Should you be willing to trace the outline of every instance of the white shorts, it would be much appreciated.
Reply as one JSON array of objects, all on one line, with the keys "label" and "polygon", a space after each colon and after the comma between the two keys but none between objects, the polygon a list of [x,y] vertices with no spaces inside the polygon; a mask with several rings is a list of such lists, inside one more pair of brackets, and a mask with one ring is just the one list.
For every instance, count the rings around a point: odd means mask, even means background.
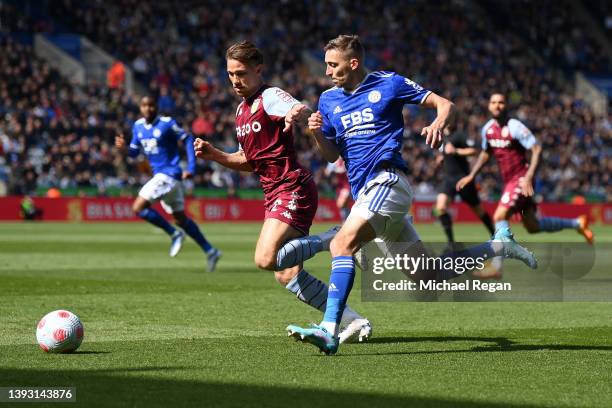
[{"label": "white shorts", "polygon": [[349,217],[357,216],[368,221],[374,230],[378,239],[387,243],[405,243],[408,247],[421,239],[412,224],[412,217],[408,215],[413,200],[413,191],[406,176],[398,170],[390,169],[381,171],[360,190],[356,201],[351,210]]},{"label": "white shorts", "polygon": [[175,179],[165,174],[158,173],[144,185],[139,192],[139,196],[152,203],[156,201],[161,200],[162,207],[166,213],[171,214],[176,212],[180,212],[184,210],[184,192],[182,182]]}]

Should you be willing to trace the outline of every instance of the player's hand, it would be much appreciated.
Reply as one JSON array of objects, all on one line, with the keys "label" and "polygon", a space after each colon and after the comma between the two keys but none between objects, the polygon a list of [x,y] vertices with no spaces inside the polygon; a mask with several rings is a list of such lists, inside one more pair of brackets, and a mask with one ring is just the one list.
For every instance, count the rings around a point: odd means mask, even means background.
[{"label": "player's hand", "polygon": [[125,146],[125,139],[123,134],[121,133],[119,133],[119,134],[115,136],[115,147],[119,149],[123,149]]},{"label": "player's hand", "polygon": [[318,111],[313,113],[312,113],[308,119],[308,127],[310,131],[316,132],[320,132],[323,125],[323,118],[320,112]]},{"label": "player's hand", "polygon": [[439,126],[433,123],[432,124],[422,129],[421,135],[426,137],[426,144],[430,146],[433,150],[434,149],[438,148],[442,142],[443,138],[443,129]]},{"label": "player's hand", "polygon": [[453,155],[457,153],[457,150],[452,143],[445,143],[444,148],[445,155],[446,154],[451,155]]},{"label": "player's hand", "polygon": [[183,180],[190,179],[193,177],[193,174],[189,171],[186,170],[182,172],[182,178]]},{"label": "player's hand", "polygon": [[285,117],[285,126],[282,132],[286,132],[290,130],[294,123],[298,121],[300,116],[306,107],[304,104],[298,104],[294,106],[290,110]]},{"label": "player's hand", "polygon": [[457,182],[456,186],[456,190],[459,191],[465,187],[468,184],[473,181],[473,178],[469,175],[462,178]]},{"label": "player's hand", "polygon": [[521,189],[522,194],[528,197],[530,197],[534,195],[534,190],[533,186],[532,179],[524,177],[519,178],[519,186]]},{"label": "player's hand", "polygon": [[196,157],[206,159],[212,159],[212,152],[214,148],[210,143],[200,138],[196,138],[194,142],[194,149]]}]

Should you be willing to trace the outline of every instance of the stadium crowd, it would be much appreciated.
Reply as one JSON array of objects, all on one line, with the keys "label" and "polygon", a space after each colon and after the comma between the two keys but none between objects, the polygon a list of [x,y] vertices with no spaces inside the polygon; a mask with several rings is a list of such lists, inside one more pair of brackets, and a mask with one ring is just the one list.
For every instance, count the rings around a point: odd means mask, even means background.
[{"label": "stadium crowd", "polygon": [[[88,3],[66,0],[47,4],[49,21],[26,20],[16,11],[4,6],[3,16],[13,13],[12,24],[0,30],[0,176],[12,194],[27,194],[39,187],[95,187],[100,195],[112,186],[137,186],[147,178],[145,166],[138,162],[128,163],[115,153],[112,141],[116,131],[128,132],[138,113],[136,96],[95,83],[80,87],[63,78],[47,63],[35,57],[31,46],[21,44],[12,34],[30,26],[47,32],[65,26],[87,37],[131,66],[139,80],[158,96],[160,110],[177,118],[193,135],[208,138],[228,152],[236,149],[234,114],[237,100],[228,84],[224,69],[224,50],[234,39],[251,38],[266,52],[268,80],[315,107],[320,93],[331,85],[323,75],[322,45],[340,32],[358,32],[367,46],[369,68],[394,70],[456,102],[458,112],[456,127],[479,139],[480,129],[487,119],[486,102],[491,91],[506,92],[514,114],[532,129],[545,148],[535,190],[542,200],[563,201],[577,195],[611,201],[610,164],[608,160],[612,130],[610,117],[596,118],[587,106],[558,85],[546,53],[540,59],[525,50],[540,43],[550,45],[551,33],[532,30],[529,43],[509,29],[499,29],[493,18],[482,18],[486,10],[466,12],[466,4],[459,2],[434,5],[416,2],[405,8],[386,1],[346,2],[281,3],[224,1],[222,10],[212,2],[187,8],[179,2],[140,2],[133,0]],[[436,154],[425,146],[419,135],[427,119],[417,107],[406,108],[405,156],[417,194],[433,195],[439,172],[435,165]],[[201,162],[193,185],[233,190],[258,186],[254,176],[224,170],[216,165]],[[301,161],[313,171],[322,191],[334,191],[323,174],[324,162],[314,151],[308,136],[298,133],[295,138]],[[495,165],[486,167],[479,178],[482,198],[497,199],[501,186]],[[557,8],[544,6],[541,17],[556,16]],[[557,53],[549,57],[573,63],[567,53]],[[593,66],[603,70],[610,61],[599,58]]]}]

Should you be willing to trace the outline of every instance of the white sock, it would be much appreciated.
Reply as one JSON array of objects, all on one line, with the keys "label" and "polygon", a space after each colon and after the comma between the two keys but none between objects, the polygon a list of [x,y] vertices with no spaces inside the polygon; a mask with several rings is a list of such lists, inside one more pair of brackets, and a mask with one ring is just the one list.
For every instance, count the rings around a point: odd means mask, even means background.
[{"label": "white sock", "polygon": [[344,310],[343,312],[341,321],[340,325],[344,327],[348,325],[351,322],[356,319],[363,319],[363,316],[362,316],[353,310],[347,305]]},{"label": "white sock", "polygon": [[499,256],[498,257],[494,257],[491,262],[491,264],[497,271],[501,271],[503,264],[503,257]]}]

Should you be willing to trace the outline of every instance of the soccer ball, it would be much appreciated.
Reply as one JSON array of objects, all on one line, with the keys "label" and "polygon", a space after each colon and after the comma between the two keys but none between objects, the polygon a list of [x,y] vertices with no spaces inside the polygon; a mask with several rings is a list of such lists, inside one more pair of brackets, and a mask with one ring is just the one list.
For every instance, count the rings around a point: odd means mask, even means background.
[{"label": "soccer ball", "polygon": [[36,336],[38,344],[42,350],[48,353],[70,353],[75,351],[80,345],[83,339],[84,331],[83,325],[78,317],[74,314],[65,310],[56,310],[45,315],[40,321],[37,326]]}]

